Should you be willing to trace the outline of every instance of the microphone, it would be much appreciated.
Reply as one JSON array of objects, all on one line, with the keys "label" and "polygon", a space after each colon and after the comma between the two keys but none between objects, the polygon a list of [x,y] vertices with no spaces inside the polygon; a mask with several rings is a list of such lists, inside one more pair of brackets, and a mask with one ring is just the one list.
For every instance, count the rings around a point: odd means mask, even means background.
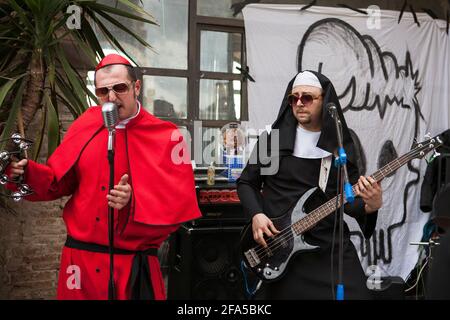
[{"label": "microphone", "polygon": [[117,106],[115,103],[111,102],[107,102],[102,105],[102,113],[105,126],[109,132],[108,137],[108,152],[114,153],[112,152],[114,152],[113,148],[114,148],[115,127],[119,121],[118,110]]},{"label": "microphone", "polygon": [[[114,149],[115,127],[119,120],[118,112],[118,108],[116,104],[112,102],[107,102],[102,105],[102,112],[104,124],[108,131],[108,159],[110,176],[109,181],[109,190],[112,190],[114,187]],[[115,292],[114,273],[114,254],[113,250],[114,246],[114,210],[112,207],[108,207],[108,235],[109,247],[110,265],[110,269],[108,287],[108,296],[109,300],[115,300],[116,296]]]},{"label": "microphone", "polygon": [[107,102],[102,105],[102,113],[105,126],[108,130],[109,131],[114,131],[117,124],[119,122],[118,109],[116,104],[112,102]]},{"label": "microphone", "polygon": [[351,184],[350,184],[346,165],[347,157],[343,144],[342,129],[342,124],[339,118],[339,114],[338,114],[336,105],[332,102],[326,103],[325,109],[329,112],[331,116],[335,121],[336,129],[338,144],[338,158],[336,161],[338,165],[342,166],[344,175],[344,191],[347,201],[351,203],[354,201],[354,195]]},{"label": "microphone", "polygon": [[337,110],[336,105],[332,102],[328,102],[330,103],[326,104],[325,108],[330,114],[332,118],[335,118],[337,114]]}]

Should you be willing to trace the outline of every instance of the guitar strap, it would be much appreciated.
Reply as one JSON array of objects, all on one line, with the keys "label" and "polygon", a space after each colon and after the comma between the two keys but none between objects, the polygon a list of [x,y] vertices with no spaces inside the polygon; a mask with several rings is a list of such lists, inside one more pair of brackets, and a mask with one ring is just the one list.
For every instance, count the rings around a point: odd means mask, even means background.
[{"label": "guitar strap", "polygon": [[330,155],[322,159],[319,177],[319,186],[322,191],[325,192],[329,176],[332,160],[332,155]]}]

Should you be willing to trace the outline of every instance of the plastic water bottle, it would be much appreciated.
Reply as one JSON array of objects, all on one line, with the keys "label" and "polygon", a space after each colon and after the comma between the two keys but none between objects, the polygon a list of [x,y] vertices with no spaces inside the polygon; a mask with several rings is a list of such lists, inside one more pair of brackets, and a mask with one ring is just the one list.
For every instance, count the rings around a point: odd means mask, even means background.
[{"label": "plastic water bottle", "polygon": [[207,170],[207,184],[210,185],[214,185],[215,183],[215,168],[213,162],[211,162],[211,163]]}]

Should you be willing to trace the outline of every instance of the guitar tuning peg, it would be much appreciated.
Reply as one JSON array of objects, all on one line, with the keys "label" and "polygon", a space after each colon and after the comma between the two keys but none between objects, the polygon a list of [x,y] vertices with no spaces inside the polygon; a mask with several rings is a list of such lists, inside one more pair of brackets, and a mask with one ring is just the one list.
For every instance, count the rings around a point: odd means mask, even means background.
[{"label": "guitar tuning peg", "polygon": [[430,132],[428,132],[424,135],[424,139],[427,140],[431,139],[431,137],[432,137]]},{"label": "guitar tuning peg", "polygon": [[439,157],[441,154],[442,153],[439,153],[435,148],[433,151],[434,155],[433,153],[433,158]]}]

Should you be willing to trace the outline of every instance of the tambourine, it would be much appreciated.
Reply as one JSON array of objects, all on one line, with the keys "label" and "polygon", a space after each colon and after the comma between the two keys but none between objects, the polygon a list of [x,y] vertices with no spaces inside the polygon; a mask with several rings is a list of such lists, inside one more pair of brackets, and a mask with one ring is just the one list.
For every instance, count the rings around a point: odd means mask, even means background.
[{"label": "tambourine", "polygon": [[5,185],[8,183],[13,183],[17,185],[17,191],[13,192],[10,194],[0,193],[0,196],[11,198],[17,202],[21,200],[24,197],[31,195],[33,192],[30,186],[24,183],[23,182],[23,176],[20,176],[15,179],[10,179],[4,172],[8,166],[11,161],[13,156],[19,159],[23,159],[23,152],[28,149],[33,143],[33,141],[28,139],[23,138],[20,134],[14,133],[10,138],[6,139],[0,140],[0,143],[8,141],[12,141],[14,146],[16,147],[16,150],[11,151],[5,150],[0,150],[0,184]]}]

